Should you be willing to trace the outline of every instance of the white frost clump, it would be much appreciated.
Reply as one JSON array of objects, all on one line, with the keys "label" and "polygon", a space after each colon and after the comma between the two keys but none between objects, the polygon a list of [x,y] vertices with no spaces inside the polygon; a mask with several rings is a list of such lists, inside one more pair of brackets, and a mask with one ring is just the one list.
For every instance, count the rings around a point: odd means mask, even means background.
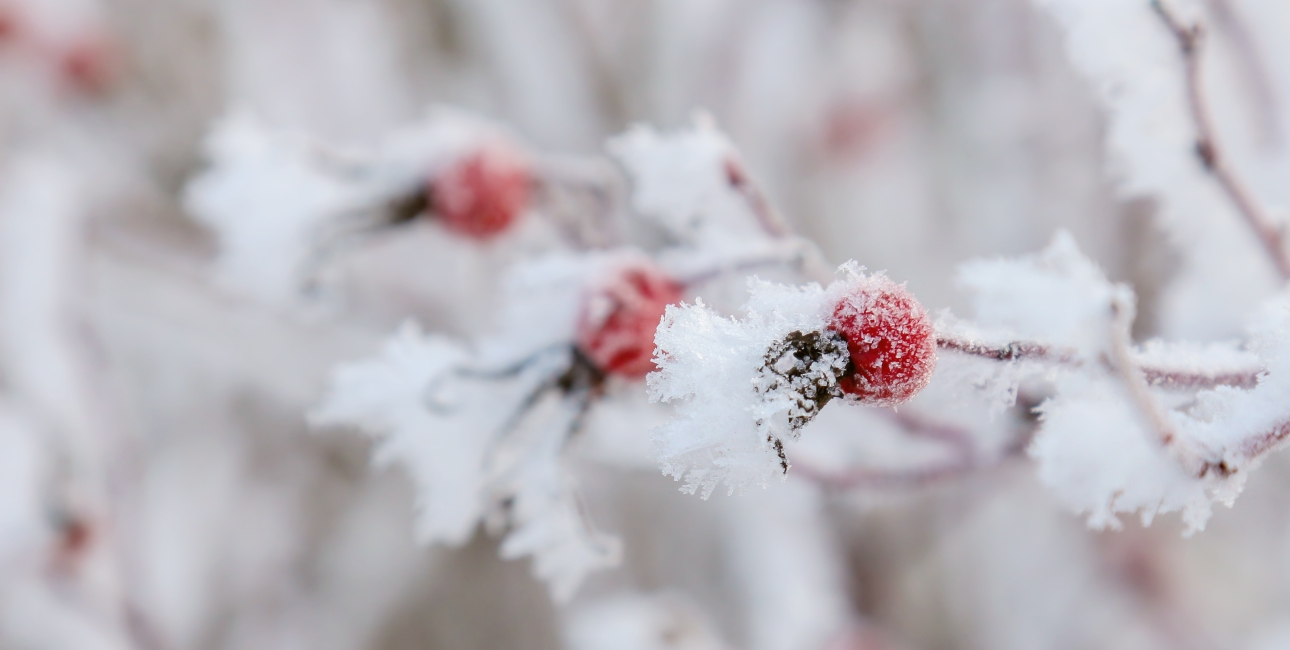
[{"label": "white frost clump", "polygon": [[1047,248],[1035,254],[1013,259],[974,260],[961,265],[956,280],[971,300],[975,323],[980,326],[1002,330],[1017,338],[1071,347],[1091,354],[1106,347],[1109,330],[1107,324],[1112,297],[1128,288],[1111,284],[1099,267],[1081,253],[1072,236],[1065,231],[1059,231]]},{"label": "white frost clump", "polygon": [[544,349],[505,368],[482,367],[464,348],[443,337],[424,335],[409,325],[390,340],[377,358],[343,366],[336,371],[328,397],[311,415],[313,424],[355,426],[377,438],[376,463],[403,465],[417,485],[418,529],[423,541],[456,545],[468,540],[481,520],[506,533],[500,552],[507,558],[533,556],[535,574],[547,582],[558,599],[568,599],[589,571],[617,564],[620,553],[618,541],[592,530],[584,518],[561,454],[572,412],[565,400],[550,400],[552,383],[570,364],[568,349]]},{"label": "white frost clump", "polygon": [[328,257],[359,241],[364,230],[381,226],[393,205],[420,190],[428,181],[472,149],[491,139],[514,140],[500,128],[450,108],[434,108],[422,119],[388,134],[372,146],[341,148],[297,132],[276,129],[241,111],[220,119],[206,139],[203,150],[209,164],[185,189],[184,199],[186,211],[215,234],[220,250],[216,265],[217,280],[229,290],[269,303],[288,304],[297,301],[317,276]]},{"label": "white frost clump", "polygon": [[485,507],[481,496],[483,460],[489,438],[478,430],[499,426],[503,421],[498,410],[477,411],[465,401],[483,399],[482,391],[462,390],[459,394],[443,395],[454,384],[444,385],[434,392],[435,382],[466,362],[467,351],[446,338],[423,335],[415,326],[407,325],[386,343],[380,357],[340,367],[334,373],[328,398],[310,415],[315,425],[354,425],[379,438],[374,460],[382,465],[397,462],[407,466],[418,487],[418,532],[423,541],[460,544],[469,539]]},{"label": "white frost clump", "polygon": [[1042,426],[1029,452],[1039,463],[1039,476],[1065,506],[1087,515],[1090,526],[1097,528],[1120,528],[1116,513],[1140,513],[1144,524],[1149,524],[1157,513],[1181,511],[1189,531],[1202,529],[1211,513],[1209,490],[1214,482],[1189,475],[1182,464],[1162,446],[1137,406],[1128,397],[1128,389],[1115,379],[1070,372],[1057,381],[1058,395],[1040,406]]},{"label": "white frost clump", "polygon": [[[813,283],[799,288],[750,279],[750,296],[741,319],[722,316],[699,300],[693,305],[669,306],[655,335],[657,371],[648,376],[651,400],[676,403],[675,419],[655,431],[655,451],[665,474],[685,480],[682,490],[708,498],[719,484],[725,484],[731,493],[756,485],[765,486],[774,476],[783,476],[789,465],[781,447],[784,441],[796,437],[790,421],[798,402],[779,393],[768,398],[757,389],[768,351],[792,332],[809,333],[823,331],[831,308],[855,283],[865,281],[858,266],[843,266],[848,277],[825,288]],[[838,360],[826,359],[824,364],[831,367]]]},{"label": "white frost clump", "polygon": [[187,211],[216,235],[220,252],[216,269],[218,281],[228,289],[268,302],[291,302],[306,283],[310,258],[318,252],[323,225],[361,207],[364,199],[358,182],[329,172],[317,157],[323,155],[319,147],[303,135],[277,132],[247,114],[237,113],[222,119],[206,139],[204,150],[210,166],[187,185],[184,198]]},{"label": "white frost clump", "polygon": [[420,533],[424,541],[458,545],[469,539],[479,523],[504,536],[499,553],[505,558],[533,557],[533,572],[547,583],[558,600],[569,599],[588,572],[615,565],[621,556],[619,539],[597,532],[586,519],[566,457],[567,437],[591,396],[589,386],[560,387],[574,361],[571,353],[580,305],[587,287],[614,267],[638,259],[644,253],[627,249],[575,256],[554,255],[517,266],[504,283],[506,297],[501,328],[470,350],[446,337],[423,334],[409,325],[392,338],[378,357],[338,368],[328,396],[312,415],[314,424],[355,426],[377,438],[376,462],[402,464],[417,484]]},{"label": "white frost clump", "polygon": [[[1149,196],[1156,200],[1162,221],[1183,257],[1176,276],[1164,292],[1159,308],[1164,334],[1171,337],[1210,338],[1229,336],[1239,330],[1242,314],[1246,314],[1275,289],[1275,274],[1240,215],[1203,167],[1195,151],[1197,130],[1189,110],[1181,47],[1148,0],[1032,0],[1052,15],[1063,29],[1068,56],[1074,67],[1087,77],[1106,111],[1106,137],[1112,175],[1125,196]],[[1218,20],[1207,20],[1207,3],[1197,0],[1167,0],[1164,4],[1185,24],[1200,22],[1215,26]],[[1226,98],[1207,82],[1206,90],[1220,136],[1242,133],[1243,123],[1221,121],[1228,113],[1219,109]],[[1284,196],[1284,171],[1253,187],[1255,194],[1263,198]],[[1221,79],[1223,57],[1205,55],[1206,79]],[[1284,163],[1261,152],[1254,169],[1270,166],[1285,170]],[[1224,144],[1241,145],[1241,137],[1228,137]],[[1225,150],[1232,155],[1244,153],[1235,146]],[[1221,40],[1210,37],[1202,40],[1219,46]],[[1254,39],[1261,45],[1277,41]]]},{"label": "white frost clump", "polygon": [[[1238,412],[1253,413],[1265,386],[1251,390],[1205,383],[1226,376],[1254,377],[1263,367],[1258,356],[1229,344],[1192,345],[1154,341],[1141,348],[1129,348],[1127,317],[1135,298],[1128,287],[1111,283],[1094,263],[1079,252],[1070,236],[1060,232],[1051,245],[1040,253],[1011,260],[978,261],[965,265],[958,278],[973,299],[977,324],[996,330],[985,337],[987,346],[1001,346],[1012,337],[1046,350],[1044,377],[1052,381],[1056,393],[1039,407],[1042,422],[1029,451],[1039,464],[1039,476],[1065,505],[1088,516],[1090,526],[1119,527],[1118,513],[1138,513],[1148,524],[1157,513],[1181,511],[1189,532],[1204,528],[1214,499],[1230,503],[1240,489],[1252,458],[1233,454],[1249,431],[1274,424],[1268,418],[1244,427],[1241,434],[1224,419]],[[1198,390],[1195,402],[1182,401],[1183,409],[1169,408],[1179,403],[1174,390]],[[1141,379],[1128,379],[1121,363],[1131,362],[1130,378],[1142,371]],[[956,326],[956,333],[969,332],[970,327]],[[1041,364],[1033,359],[1016,363]]]},{"label": "white frost clump", "polygon": [[738,153],[734,146],[707,118],[699,117],[691,129],[671,134],[661,134],[648,126],[638,125],[609,141],[608,151],[623,164],[633,181],[632,204],[639,213],[656,221],[668,235],[683,243],[705,250],[725,251],[765,239],[748,199],[732,181],[732,170],[739,170]]}]

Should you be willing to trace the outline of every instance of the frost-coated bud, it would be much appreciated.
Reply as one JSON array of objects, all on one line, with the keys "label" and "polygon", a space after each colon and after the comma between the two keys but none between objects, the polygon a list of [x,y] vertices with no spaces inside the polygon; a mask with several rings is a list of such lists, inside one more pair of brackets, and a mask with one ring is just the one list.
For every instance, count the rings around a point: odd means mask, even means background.
[{"label": "frost-coated bud", "polygon": [[532,177],[529,167],[521,155],[511,147],[502,143],[489,143],[475,150],[454,163],[431,181],[430,192],[433,210],[442,220],[446,228],[461,235],[475,239],[486,239],[496,236],[511,226],[528,205]]},{"label": "frost-coated bud", "polygon": [[842,297],[833,308],[826,328],[839,333],[846,339],[854,372],[838,379],[842,391],[863,403],[878,406],[893,406],[909,400],[929,383],[936,364],[936,343],[933,325],[925,309],[904,287],[881,275],[861,277]]},{"label": "frost-coated bud", "polygon": [[646,259],[633,260],[615,268],[606,281],[588,293],[584,300],[578,326],[577,343],[580,350],[603,372],[630,378],[643,377],[655,368],[653,361],[655,331],[668,305],[680,301],[684,287]]}]

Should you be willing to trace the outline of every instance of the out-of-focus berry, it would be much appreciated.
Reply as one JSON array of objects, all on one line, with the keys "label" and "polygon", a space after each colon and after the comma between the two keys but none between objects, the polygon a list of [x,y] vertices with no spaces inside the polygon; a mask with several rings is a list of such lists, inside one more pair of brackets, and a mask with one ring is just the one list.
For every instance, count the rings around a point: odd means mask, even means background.
[{"label": "out-of-focus berry", "polygon": [[936,364],[936,342],[933,326],[925,309],[904,287],[883,276],[871,276],[860,280],[850,292],[834,307],[828,328],[840,333],[846,340],[855,372],[840,378],[839,385],[843,391],[865,403],[880,406],[891,406],[907,401],[924,388],[930,380]]},{"label": "out-of-focus berry", "polygon": [[105,38],[87,37],[70,43],[58,53],[59,72],[66,83],[79,92],[90,94],[98,94],[107,90],[116,79],[118,71],[117,53],[113,45]]},{"label": "out-of-focus berry", "polygon": [[525,210],[529,201],[532,177],[529,167],[519,153],[502,144],[491,144],[481,147],[458,161],[432,180],[430,188],[431,207],[450,231],[475,239],[486,239],[494,237],[509,228]]},{"label": "out-of-focus berry", "polygon": [[652,358],[654,349],[654,335],[667,305],[680,301],[684,287],[649,262],[639,261],[619,267],[608,281],[586,297],[579,322],[577,340],[578,348],[603,372],[630,378],[643,377],[655,368]]}]

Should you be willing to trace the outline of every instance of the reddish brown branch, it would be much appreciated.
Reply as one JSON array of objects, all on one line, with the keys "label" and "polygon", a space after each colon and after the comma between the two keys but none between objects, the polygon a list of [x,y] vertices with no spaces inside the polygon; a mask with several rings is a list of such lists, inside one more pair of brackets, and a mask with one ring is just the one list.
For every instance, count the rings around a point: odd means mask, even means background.
[{"label": "reddish brown branch", "polygon": [[1140,366],[1145,379],[1150,386],[1172,390],[1201,390],[1210,389],[1220,386],[1228,386],[1250,390],[1258,384],[1261,370],[1245,370],[1210,373],[1192,373],[1175,370]]},{"label": "reddish brown branch", "polygon": [[1058,348],[1037,342],[1015,341],[998,346],[944,336],[937,336],[937,347],[965,354],[1000,361],[1011,361],[1025,359],[1063,364],[1078,364],[1078,354],[1072,349]]},{"label": "reddish brown branch", "polygon": [[908,490],[922,488],[996,467],[1024,452],[1034,432],[1033,424],[1023,427],[1013,443],[987,462],[978,458],[978,451],[971,432],[951,424],[893,410],[883,410],[885,414],[910,437],[922,438],[942,443],[954,449],[954,458],[926,465],[906,468],[882,468],[855,466],[834,470],[827,470],[799,460],[794,460],[792,467],[794,473],[827,489],[840,491],[860,489],[879,490]]},{"label": "reddish brown branch", "polygon": [[1217,137],[1211,113],[1203,92],[1201,57],[1206,31],[1201,24],[1185,24],[1178,18],[1159,0],[1152,0],[1152,6],[1177,41],[1185,65],[1185,81],[1188,105],[1196,131],[1196,152],[1205,168],[1215,179],[1259,240],[1282,279],[1290,279],[1290,256],[1286,252],[1284,244],[1285,233],[1258,202],[1250,189],[1233,170]]},{"label": "reddish brown branch", "polygon": [[1249,461],[1260,457],[1278,448],[1290,438],[1290,420],[1286,420],[1276,424],[1268,431],[1260,435],[1248,439],[1242,443],[1238,449],[1238,458],[1242,461]]},{"label": "reddish brown branch", "polygon": [[773,208],[758,185],[751,180],[745,171],[742,162],[733,156],[726,159],[724,169],[729,185],[742,196],[764,232],[772,238],[781,239],[790,235],[791,231],[780,215]]},{"label": "reddish brown branch", "polygon": [[[938,348],[997,361],[1031,360],[1040,362],[1074,366],[1082,365],[1078,354],[1074,349],[1057,347],[1035,342],[1015,341],[1000,345],[995,345],[945,336],[939,336],[937,340]],[[1201,390],[1224,386],[1250,389],[1257,385],[1263,370],[1258,368],[1212,372],[1192,372],[1175,369],[1139,365],[1145,379],[1150,386],[1170,390]]]}]

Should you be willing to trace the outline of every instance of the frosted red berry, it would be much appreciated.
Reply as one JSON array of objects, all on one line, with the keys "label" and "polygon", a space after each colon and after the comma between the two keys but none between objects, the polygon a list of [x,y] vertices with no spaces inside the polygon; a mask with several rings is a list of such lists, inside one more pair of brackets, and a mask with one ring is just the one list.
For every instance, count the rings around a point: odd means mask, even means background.
[{"label": "frosted red berry", "polygon": [[528,205],[532,180],[528,165],[519,153],[504,144],[495,143],[482,146],[457,161],[432,180],[430,188],[431,207],[447,229],[458,234],[475,239],[489,239],[507,230],[523,212]]},{"label": "frosted red berry", "polygon": [[840,378],[839,385],[843,392],[865,403],[880,406],[891,406],[907,401],[924,388],[930,380],[936,364],[936,345],[934,329],[926,310],[904,287],[883,276],[872,276],[859,279],[834,307],[827,327],[844,336],[855,371]]},{"label": "frosted red berry", "polygon": [[653,370],[654,335],[667,305],[681,301],[684,287],[655,266],[643,260],[618,267],[607,280],[585,297],[578,325],[577,346],[597,368],[604,373],[639,379]]}]

